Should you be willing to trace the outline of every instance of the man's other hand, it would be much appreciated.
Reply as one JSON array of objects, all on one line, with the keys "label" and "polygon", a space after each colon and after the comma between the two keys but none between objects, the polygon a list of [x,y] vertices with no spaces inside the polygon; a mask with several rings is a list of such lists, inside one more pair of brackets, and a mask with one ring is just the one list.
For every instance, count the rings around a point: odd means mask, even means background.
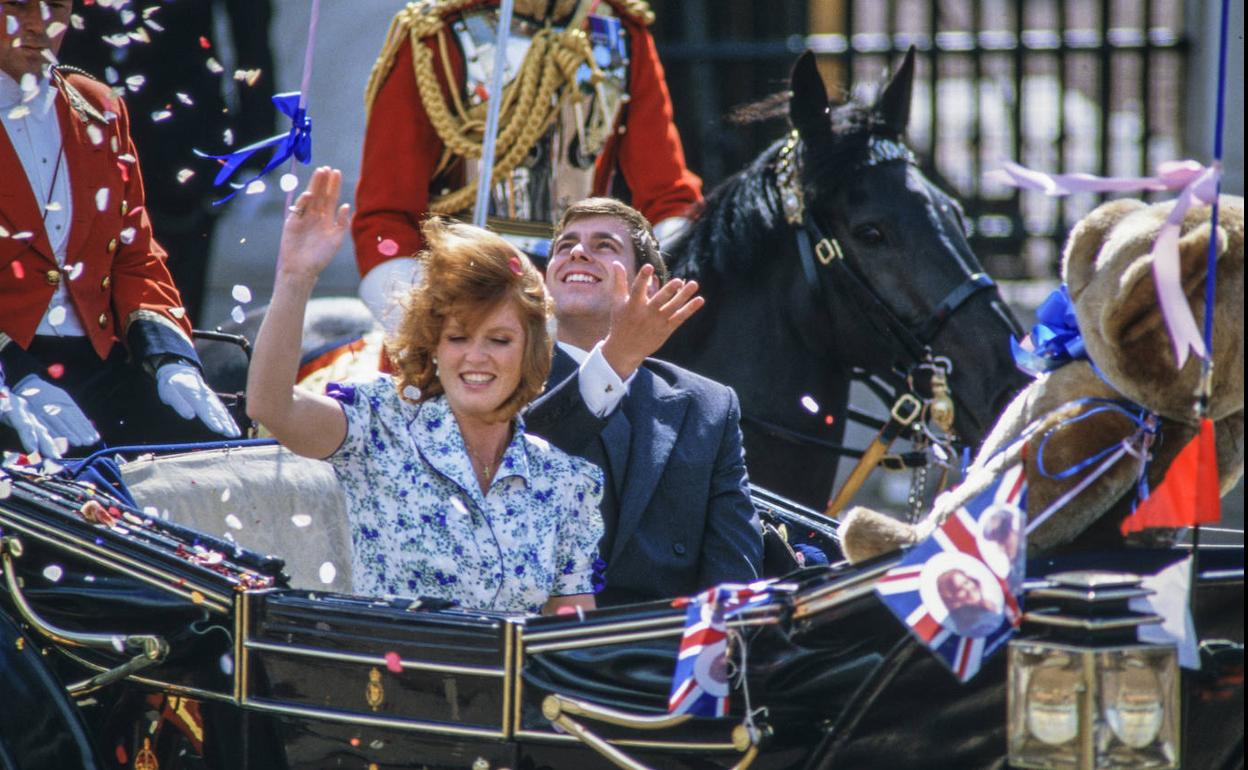
[{"label": "man's other hand", "polygon": [[155,374],[159,398],[185,419],[198,419],[211,430],[228,438],[235,438],[241,435],[239,428],[221,401],[203,379],[197,368],[184,363],[167,363],[158,368]]},{"label": "man's other hand", "polygon": [[603,357],[622,380],[632,375],[645,359],[660,349],[674,331],[698,310],[706,301],[697,295],[698,285],[696,281],[686,281],[678,278],[670,280],[656,291],[651,291],[654,274],[654,267],[648,264],[641,267],[630,288],[624,267],[618,262],[612,262],[611,267],[612,290],[615,298],[610,331],[602,346]]}]

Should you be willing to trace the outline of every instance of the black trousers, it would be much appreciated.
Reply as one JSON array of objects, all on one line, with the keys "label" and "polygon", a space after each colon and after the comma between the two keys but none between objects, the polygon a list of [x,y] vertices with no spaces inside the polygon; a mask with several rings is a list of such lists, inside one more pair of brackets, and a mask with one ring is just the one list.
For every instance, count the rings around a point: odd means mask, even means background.
[{"label": "black trousers", "polygon": [[[198,419],[184,419],[159,399],[155,381],[138,362],[132,362],[122,345],[115,345],[107,359],[100,361],[86,337],[35,337],[27,351],[46,367],[57,365],[61,376],[55,379],[48,372],[42,375],[46,381],[66,391],[93,423],[101,436],[101,443],[91,447],[69,447],[68,456],[83,456],[107,447],[138,444],[179,443],[220,440],[224,438],[205,427]],[[6,425],[0,427],[0,449],[20,452],[21,446],[14,431]],[[9,388],[16,390],[17,382],[9,382]]]}]

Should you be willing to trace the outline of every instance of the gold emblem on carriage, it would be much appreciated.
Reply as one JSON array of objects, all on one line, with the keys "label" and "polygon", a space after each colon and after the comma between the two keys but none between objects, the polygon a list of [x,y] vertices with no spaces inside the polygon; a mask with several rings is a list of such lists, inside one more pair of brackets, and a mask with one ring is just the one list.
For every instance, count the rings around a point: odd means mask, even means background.
[{"label": "gold emblem on carriage", "polygon": [[143,739],[143,747],[135,756],[133,766],[134,770],[159,770],[159,765],[157,757],[152,749],[151,740],[148,736]]},{"label": "gold emblem on carriage", "polygon": [[373,711],[378,711],[381,706],[384,702],[385,696],[381,672],[377,667],[373,667],[369,673],[365,693],[366,702],[371,707]]}]

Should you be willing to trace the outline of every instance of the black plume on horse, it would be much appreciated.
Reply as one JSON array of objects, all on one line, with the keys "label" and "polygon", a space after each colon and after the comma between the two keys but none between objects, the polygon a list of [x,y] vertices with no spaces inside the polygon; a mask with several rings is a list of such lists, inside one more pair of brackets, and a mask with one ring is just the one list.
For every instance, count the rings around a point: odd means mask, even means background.
[{"label": "black plume on horse", "polygon": [[956,405],[955,431],[966,443],[977,444],[1023,380],[1013,364],[1007,340],[1021,330],[967,244],[959,205],[924,176],[902,140],[908,120],[914,68],[913,49],[873,102],[855,99],[833,109],[811,53],[803,54],[793,69],[788,113],[793,131],[712,192],[686,234],[672,246],[669,260],[673,275],[699,280],[707,305],[681,328],[658,355],[733,386],[741,398],[747,464],[753,482],[819,508],[827,501],[839,455],[819,444],[841,442],[852,370],[865,370],[899,386],[906,372],[929,353],[952,360],[950,384]]}]

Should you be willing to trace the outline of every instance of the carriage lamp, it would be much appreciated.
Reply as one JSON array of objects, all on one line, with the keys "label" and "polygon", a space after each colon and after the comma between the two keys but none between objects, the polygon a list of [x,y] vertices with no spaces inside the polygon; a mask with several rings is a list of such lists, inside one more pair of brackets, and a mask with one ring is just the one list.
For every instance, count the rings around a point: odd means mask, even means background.
[{"label": "carriage lamp", "polygon": [[1048,576],[1048,585],[1027,592],[1030,608],[1023,618],[1026,636],[1009,644],[1008,715],[1008,756],[1010,767],[1043,770],[1168,770],[1180,767],[1179,671],[1175,646],[1138,642],[1137,629],[1140,625],[1162,622],[1160,616],[1136,612],[1128,608],[1129,599],[1149,594],[1136,575],[1095,571],[1077,571]]}]

